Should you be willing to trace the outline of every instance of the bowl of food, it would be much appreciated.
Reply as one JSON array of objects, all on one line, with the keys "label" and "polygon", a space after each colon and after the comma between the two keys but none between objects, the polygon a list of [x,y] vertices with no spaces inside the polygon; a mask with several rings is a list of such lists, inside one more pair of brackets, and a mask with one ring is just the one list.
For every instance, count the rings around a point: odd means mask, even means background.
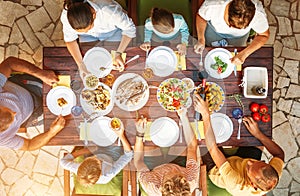
[{"label": "bowl of food", "polygon": [[195,86],[194,81],[190,78],[183,78],[182,81],[186,84],[186,88],[187,92],[190,92],[188,93],[192,92]]},{"label": "bowl of food", "polygon": [[92,90],[96,89],[99,83],[99,78],[93,74],[88,74],[84,77],[83,81],[84,79],[84,85],[86,89]]},{"label": "bowl of food", "polygon": [[188,92],[187,93],[187,88],[185,82],[177,78],[171,78],[164,80],[159,86],[157,90],[157,98],[158,102],[165,110],[174,112],[182,108],[182,107],[187,105],[188,100],[190,96]]}]

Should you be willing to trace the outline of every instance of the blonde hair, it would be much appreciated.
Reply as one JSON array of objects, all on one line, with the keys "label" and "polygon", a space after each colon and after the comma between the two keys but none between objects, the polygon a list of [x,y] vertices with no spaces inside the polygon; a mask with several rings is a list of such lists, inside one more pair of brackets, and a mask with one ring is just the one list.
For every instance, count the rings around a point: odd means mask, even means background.
[{"label": "blonde hair", "polygon": [[180,174],[178,174],[169,179],[165,180],[162,185],[161,191],[163,196],[189,196],[191,195],[190,190],[190,186],[188,182],[185,177],[184,177]]},{"label": "blonde hair", "polygon": [[151,11],[151,21],[153,25],[156,30],[162,33],[164,33],[175,27],[175,25],[173,15],[171,12],[165,9],[161,8],[153,8]]},{"label": "blonde hair", "polygon": [[14,121],[14,117],[13,113],[8,110],[2,110],[0,106],[0,132],[2,132],[6,130],[7,128],[8,130],[8,128],[11,123],[12,122]]},{"label": "blonde hair", "polygon": [[96,183],[98,180],[101,174],[101,162],[97,157],[93,156],[94,157],[89,157],[84,160],[79,167],[77,173],[77,179],[81,185],[82,184],[84,186],[90,186]]}]

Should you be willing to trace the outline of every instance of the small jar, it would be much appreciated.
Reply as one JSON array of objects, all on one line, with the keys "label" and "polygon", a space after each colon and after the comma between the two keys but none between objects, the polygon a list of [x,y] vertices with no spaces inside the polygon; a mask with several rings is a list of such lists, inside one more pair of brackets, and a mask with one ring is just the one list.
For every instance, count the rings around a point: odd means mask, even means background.
[{"label": "small jar", "polygon": [[256,86],[252,87],[252,93],[255,95],[264,95],[266,93],[266,89],[261,86]]}]

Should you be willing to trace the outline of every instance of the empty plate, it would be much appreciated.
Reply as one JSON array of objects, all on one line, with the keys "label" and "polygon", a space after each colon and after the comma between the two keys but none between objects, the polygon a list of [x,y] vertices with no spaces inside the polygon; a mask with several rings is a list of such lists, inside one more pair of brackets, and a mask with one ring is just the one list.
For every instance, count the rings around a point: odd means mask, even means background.
[{"label": "empty plate", "polygon": [[101,146],[107,146],[112,145],[116,141],[118,137],[115,133],[109,126],[109,125],[111,118],[104,116],[96,118],[91,124],[90,129],[90,136],[93,142],[98,145]]},{"label": "empty plate", "polygon": [[[86,66],[87,70],[99,78],[101,78],[107,76],[111,71],[113,66],[112,63],[112,58],[110,53],[104,48],[98,47],[94,47],[87,51],[84,56],[83,61]],[[100,70],[101,67],[107,68],[102,71]]]},{"label": "empty plate", "polygon": [[150,135],[152,142],[158,146],[163,147],[167,147],[171,146],[177,142],[179,135],[179,128],[176,122],[172,119],[168,117],[162,117],[157,119],[151,124],[150,131]]},{"label": "empty plate", "polygon": [[177,58],[175,53],[171,48],[164,46],[158,46],[151,51],[146,61],[147,68],[148,67],[150,67],[153,71],[154,75],[161,77],[165,77],[170,75],[175,71],[177,63]]},{"label": "empty plate", "polygon": [[[74,93],[70,88],[63,86],[59,86],[52,88],[48,93],[46,99],[46,104],[50,111],[51,112],[56,115],[58,115],[62,114],[62,116],[65,116],[70,114],[71,113],[71,109],[75,104],[76,106],[76,97]],[[58,105],[58,99],[59,99],[62,98],[66,101],[66,104],[63,106],[62,107]]]},{"label": "empty plate", "polygon": [[233,130],[233,124],[230,118],[226,115],[222,113],[214,113],[210,115],[212,127],[216,138],[216,142],[219,143],[225,142],[226,141],[231,137]]}]

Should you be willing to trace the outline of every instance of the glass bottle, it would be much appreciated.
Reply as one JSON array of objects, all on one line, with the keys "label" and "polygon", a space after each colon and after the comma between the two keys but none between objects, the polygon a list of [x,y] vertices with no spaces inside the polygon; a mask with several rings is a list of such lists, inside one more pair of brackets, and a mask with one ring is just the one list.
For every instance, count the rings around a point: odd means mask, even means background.
[{"label": "glass bottle", "polygon": [[253,86],[252,89],[252,93],[255,95],[264,95],[266,93],[266,89],[261,86]]}]

